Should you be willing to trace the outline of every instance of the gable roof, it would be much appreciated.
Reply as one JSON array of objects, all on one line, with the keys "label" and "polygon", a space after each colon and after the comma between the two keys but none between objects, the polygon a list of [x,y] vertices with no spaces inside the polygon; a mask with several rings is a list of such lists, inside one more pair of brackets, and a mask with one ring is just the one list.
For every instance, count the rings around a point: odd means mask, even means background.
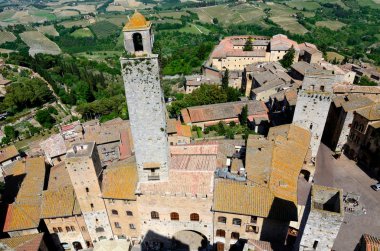
[{"label": "gable roof", "polygon": [[109,167],[105,170],[102,185],[102,194],[103,198],[122,199],[135,200],[136,198],[135,193],[138,180],[137,170],[135,162],[119,162]]},{"label": "gable roof", "polygon": [[361,109],[360,109],[356,112],[365,118],[371,121],[373,121],[380,120],[380,103],[376,103],[368,107]]},{"label": "gable roof", "polygon": [[78,215],[82,213],[76,199],[75,192],[73,186],[65,186],[59,188],[55,190],[51,189],[43,192],[41,210],[41,218],[49,218],[66,217],[74,215]]},{"label": "gable roof", "polygon": [[0,243],[2,243],[13,250],[18,251],[36,251],[40,250],[41,243],[43,240],[44,233],[36,233],[38,234],[33,234],[27,235],[17,236],[0,240]]},{"label": "gable roof", "polygon": [[15,157],[19,155],[19,153],[15,146],[14,145],[10,145],[10,146],[3,148],[0,151],[0,163]]},{"label": "gable roof", "polygon": [[47,157],[52,158],[63,155],[66,153],[66,146],[62,135],[60,134],[56,134],[49,137],[49,138],[45,140],[40,143],[40,147],[42,148],[44,152]]},{"label": "gable roof", "polygon": [[40,203],[32,204],[20,204],[14,203],[9,205],[8,204],[8,208],[4,225],[3,231],[6,232],[21,230],[37,228],[39,224],[40,220]]},{"label": "gable roof", "polygon": [[241,112],[243,107],[246,105],[248,106],[248,116],[253,115],[262,115],[267,114],[268,110],[263,101],[251,100],[249,101],[242,101],[223,103],[207,105],[190,107],[180,110],[185,123],[192,123],[219,120],[234,118],[238,118],[238,117]]}]

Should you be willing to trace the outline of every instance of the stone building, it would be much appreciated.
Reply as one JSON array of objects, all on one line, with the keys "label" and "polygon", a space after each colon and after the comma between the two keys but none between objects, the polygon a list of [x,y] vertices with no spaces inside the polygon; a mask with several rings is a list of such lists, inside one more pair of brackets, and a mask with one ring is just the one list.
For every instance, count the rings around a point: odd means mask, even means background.
[{"label": "stone building", "polygon": [[73,145],[72,148],[68,149],[66,156],[66,167],[70,177],[71,182],[74,188],[75,194],[87,227],[88,232],[93,243],[105,239],[109,239],[113,238],[113,234],[104,201],[100,196],[101,194],[101,182],[103,169],[102,168],[98,152],[94,142],[88,143],[78,143]]},{"label": "stone building", "polygon": [[347,144],[345,145],[344,152],[351,158],[358,161],[359,164],[365,168],[370,172],[377,177],[380,177],[380,161],[379,157],[380,147],[380,103],[375,103],[370,106],[359,110],[354,113],[354,117],[351,128],[348,138]]},{"label": "stone building", "polygon": [[334,97],[331,104],[322,138],[322,142],[323,142],[332,150],[337,153],[341,153],[346,144],[353,120],[355,111],[371,106],[374,102],[370,99],[362,95],[354,94],[349,94],[347,95]]},{"label": "stone building", "polygon": [[308,194],[307,187],[305,192],[299,185],[299,176],[308,159],[310,133],[306,130],[294,125],[286,125],[272,128],[268,134],[268,138],[250,136],[247,143],[245,163],[245,168],[234,174],[226,169],[222,169],[217,172],[214,183],[214,198],[212,210],[214,211],[214,242],[219,250],[228,250],[232,247],[240,247],[244,244],[238,240],[249,239],[267,241],[277,244],[283,248],[285,244],[291,244],[288,232],[294,229],[296,233],[305,208],[305,198]]},{"label": "stone building", "polygon": [[179,145],[190,144],[192,136],[191,126],[187,125],[183,125],[182,126],[181,121],[174,119],[169,119],[167,122],[168,129],[167,127],[168,139],[169,145]]},{"label": "stone building", "polygon": [[188,94],[192,93],[194,90],[198,89],[201,85],[206,84],[220,85],[221,84],[221,80],[219,76],[218,77],[199,75],[190,75],[192,76],[187,76],[185,77],[186,81],[184,86],[185,90],[185,93]]},{"label": "stone building", "polygon": [[188,125],[201,127],[203,131],[203,129],[209,126],[216,125],[221,121],[227,123],[234,122],[239,124],[239,115],[241,114],[243,106],[247,105],[248,109],[248,122],[251,127],[257,132],[265,131],[267,125],[264,121],[268,122],[267,108],[264,103],[265,102],[254,100],[250,100],[248,101],[240,101],[207,105],[200,106],[196,106],[185,108],[181,110],[181,115],[184,123]]},{"label": "stone building", "polygon": [[[293,47],[296,51],[295,60],[298,60],[299,50],[298,45],[295,41],[288,39],[286,35],[279,34],[272,37],[272,38],[260,36],[233,36],[224,38],[213,51],[206,65],[209,68],[213,68],[219,71],[222,71],[226,69],[233,71],[237,70],[242,71],[245,67],[247,65],[260,62],[272,62],[281,60],[288,50]],[[252,51],[244,51],[243,48],[248,39],[252,39]]]},{"label": "stone building", "polygon": [[42,195],[41,210],[40,218],[43,220],[55,244],[56,248],[61,247],[65,249],[75,250],[92,247],[92,240],[88,232],[87,227],[80,209],[76,195],[64,162],[62,162],[50,169],[50,173],[47,190],[43,191]]},{"label": "stone building", "polygon": [[41,142],[40,145],[41,148],[44,152],[44,154],[46,158],[47,163],[53,166],[59,163],[64,160],[66,152],[66,147],[64,139],[61,134],[56,134],[51,136],[47,139]]},{"label": "stone building", "polygon": [[137,203],[137,196],[135,193],[138,180],[138,176],[135,162],[133,158],[132,160],[119,162],[110,166],[105,170],[102,185],[102,197],[104,200],[114,236],[114,239],[127,239],[136,242],[140,240],[141,228],[141,223]]},{"label": "stone building", "polygon": [[[0,166],[3,170],[1,171],[4,172],[4,167],[5,167],[15,161],[20,159],[20,155],[18,151],[14,145],[13,145],[0,149]],[[1,175],[2,177],[2,174]]]},{"label": "stone building", "polygon": [[303,251],[312,250],[331,250],[344,218],[343,191],[342,189],[313,185],[312,189],[310,205],[310,212],[307,218],[306,224],[303,228],[303,233],[300,244],[299,250]]},{"label": "stone building", "polygon": [[316,157],[319,147],[329,111],[331,101],[333,97],[333,84],[340,81],[335,75],[327,72],[322,72],[318,73],[314,73],[306,76],[302,84],[302,89],[298,93],[297,101],[293,119],[293,123],[311,131],[312,135],[311,143],[312,157]]},{"label": "stone building", "polygon": [[16,161],[8,171],[11,180],[6,179],[6,183],[15,183],[14,185],[17,193],[15,196],[15,201],[11,204],[8,205],[3,231],[7,233],[12,237],[39,233],[42,229],[40,222],[40,214],[41,194],[43,190],[45,179],[45,162],[43,157],[36,158],[28,158],[24,161]]},{"label": "stone building", "polygon": [[135,56],[121,58],[122,73],[124,82],[129,113],[133,141],[140,182],[159,180],[165,180],[168,178],[169,161],[169,150],[167,141],[166,122],[166,111],[163,93],[160,85],[160,81],[158,55],[152,54],[153,39],[153,35],[151,31],[151,22],[146,20],[142,14],[135,12],[123,29],[124,37],[124,44],[126,52]]}]

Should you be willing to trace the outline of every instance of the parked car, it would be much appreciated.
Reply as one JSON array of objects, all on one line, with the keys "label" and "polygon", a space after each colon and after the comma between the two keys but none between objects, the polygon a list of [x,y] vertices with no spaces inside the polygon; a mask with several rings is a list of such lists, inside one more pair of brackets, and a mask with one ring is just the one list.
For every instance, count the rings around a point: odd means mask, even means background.
[{"label": "parked car", "polygon": [[372,188],[376,191],[379,191],[380,189],[380,181],[379,183],[372,185],[371,188]]}]

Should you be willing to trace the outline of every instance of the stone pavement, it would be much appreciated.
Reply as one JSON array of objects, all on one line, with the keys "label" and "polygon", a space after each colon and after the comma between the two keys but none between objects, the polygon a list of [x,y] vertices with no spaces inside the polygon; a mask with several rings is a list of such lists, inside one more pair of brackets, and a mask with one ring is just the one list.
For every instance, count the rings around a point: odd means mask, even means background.
[{"label": "stone pavement", "polygon": [[359,241],[362,234],[366,233],[376,236],[380,236],[380,191],[375,191],[369,186],[378,182],[371,178],[357,166],[355,162],[348,159],[343,155],[337,160],[332,157],[332,153],[329,148],[322,144],[321,143],[317,158],[317,166],[314,178],[314,183],[320,185],[331,186],[344,189],[343,193],[352,192],[360,195],[360,202],[366,210],[366,214],[357,216],[352,214],[345,213],[345,217],[336,240],[332,249],[339,251],[354,250]]}]

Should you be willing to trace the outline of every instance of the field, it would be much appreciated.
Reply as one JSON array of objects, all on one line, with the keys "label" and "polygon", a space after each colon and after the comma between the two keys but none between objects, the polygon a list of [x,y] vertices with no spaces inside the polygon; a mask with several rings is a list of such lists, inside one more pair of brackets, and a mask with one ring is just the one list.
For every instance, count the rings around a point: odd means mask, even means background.
[{"label": "field", "polygon": [[78,11],[82,14],[85,14],[94,13],[96,9],[96,7],[95,5],[83,4],[79,4],[75,6],[66,6],[59,8],[56,9],[56,11],[69,10],[74,11]]},{"label": "field", "polygon": [[7,31],[0,31],[0,45],[7,42],[11,42],[16,40],[16,36],[12,33]]},{"label": "field", "polygon": [[231,7],[224,5],[213,6],[201,8],[191,9],[193,11],[197,13],[199,17],[202,22],[212,23],[213,18],[217,18],[220,23],[226,25],[241,23],[247,23],[258,22],[263,24],[261,19],[265,15],[262,8],[248,4],[244,4]]},{"label": "field", "polygon": [[100,21],[105,20],[111,23],[120,27],[128,21],[128,16],[126,15],[106,15],[99,17],[96,19]]},{"label": "field", "polygon": [[312,1],[294,0],[290,2],[287,2],[287,5],[292,8],[297,8],[295,9],[301,10],[305,9],[306,10],[310,10],[312,11],[317,9],[321,6],[320,5],[318,2]]},{"label": "field", "polygon": [[210,31],[207,29],[199,25],[191,24],[187,24],[186,27],[179,29],[180,32],[184,32],[198,34],[208,34]]},{"label": "field", "polygon": [[90,25],[88,21],[86,20],[73,20],[71,21],[66,21],[59,23],[59,25],[63,25],[66,28],[70,28],[74,26],[85,27],[89,26]]},{"label": "field", "polygon": [[29,54],[33,56],[38,53],[52,54],[55,55],[61,53],[61,51],[59,47],[45,36],[41,33],[37,31],[29,31],[20,34],[21,39],[30,47],[29,52]]},{"label": "field", "polygon": [[339,62],[343,60],[344,58],[345,57],[335,52],[328,52],[326,53],[327,55],[327,60],[330,61],[334,60],[335,59],[339,61]]},{"label": "field", "polygon": [[84,52],[75,54],[75,56],[80,56],[93,60],[98,60],[102,61],[109,57],[115,56],[120,57],[122,54],[122,50],[118,50],[120,51],[95,51],[90,54]]},{"label": "field", "polygon": [[183,15],[184,16],[188,16],[189,14],[187,12],[183,11],[174,11],[169,12],[162,12],[158,13],[158,15],[157,16],[161,18],[170,17],[168,18],[181,19],[179,18]]},{"label": "field", "polygon": [[76,37],[92,37],[94,36],[90,29],[88,28],[82,28],[77,30],[72,33],[71,32],[71,36]]},{"label": "field", "polygon": [[59,34],[53,25],[48,25],[50,26],[41,26],[37,27],[37,29],[40,33],[51,36],[59,36]]},{"label": "field", "polygon": [[358,0],[359,5],[364,6],[366,6],[377,9],[380,9],[380,0]]},{"label": "field", "polygon": [[57,17],[58,18],[64,18],[80,15],[80,12],[76,10],[60,10],[56,11],[55,9],[54,13]]},{"label": "field", "polygon": [[120,29],[121,28],[107,21],[100,21],[90,26],[90,28],[97,38],[101,38],[100,39],[108,37],[111,35],[116,34]]},{"label": "field", "polygon": [[[298,11],[283,5],[273,3],[266,5],[271,9],[270,14],[270,19],[277,24],[283,28],[283,29],[296,34],[303,34],[307,32],[308,30],[300,24],[298,22],[295,16],[294,16]],[[309,15],[313,13],[307,12],[303,12],[305,16],[311,16]]]},{"label": "field", "polygon": [[338,30],[343,27],[345,26],[345,24],[341,22],[337,21],[318,21],[317,23],[316,21],[316,26],[321,26],[326,27],[332,30]]}]

